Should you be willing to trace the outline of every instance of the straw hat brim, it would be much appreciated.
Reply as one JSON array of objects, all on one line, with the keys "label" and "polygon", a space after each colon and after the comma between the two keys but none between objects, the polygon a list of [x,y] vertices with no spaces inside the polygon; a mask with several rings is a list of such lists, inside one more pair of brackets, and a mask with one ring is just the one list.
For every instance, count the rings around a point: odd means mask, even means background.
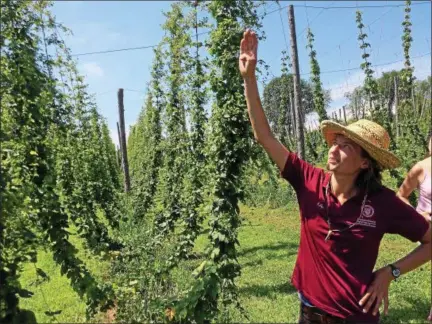
[{"label": "straw hat brim", "polygon": [[348,138],[360,146],[379,164],[382,169],[392,169],[397,167],[400,165],[400,161],[394,154],[387,150],[379,147],[373,144],[366,139],[344,126],[338,123],[331,121],[323,121],[321,124],[321,130],[326,141],[329,146],[332,146],[334,140],[337,135],[342,135]]}]

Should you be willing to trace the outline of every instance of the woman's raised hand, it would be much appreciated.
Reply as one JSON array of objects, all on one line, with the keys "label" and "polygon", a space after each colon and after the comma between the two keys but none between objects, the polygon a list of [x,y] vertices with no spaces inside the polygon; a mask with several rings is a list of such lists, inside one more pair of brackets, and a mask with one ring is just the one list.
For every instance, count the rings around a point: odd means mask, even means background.
[{"label": "woman's raised hand", "polygon": [[244,33],[242,41],[241,39],[240,47],[239,66],[240,72],[243,78],[246,78],[255,76],[255,72],[257,61],[257,56],[258,42],[256,34],[252,31],[248,29]]}]

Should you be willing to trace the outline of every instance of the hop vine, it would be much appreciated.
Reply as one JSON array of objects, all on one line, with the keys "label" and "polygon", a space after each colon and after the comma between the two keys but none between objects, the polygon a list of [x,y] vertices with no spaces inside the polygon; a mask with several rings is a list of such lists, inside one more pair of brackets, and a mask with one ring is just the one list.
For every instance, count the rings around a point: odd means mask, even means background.
[{"label": "hop vine", "polygon": [[411,64],[410,55],[410,50],[413,39],[411,33],[412,32],[411,27],[412,26],[410,14],[411,10],[411,0],[406,0],[405,3],[406,5],[404,10],[405,12],[404,21],[402,22],[403,30],[402,43],[404,54],[405,61],[404,66],[401,73],[401,82],[400,93],[401,97],[405,99],[410,98],[414,80],[413,75],[413,68]]},{"label": "hop vine", "polygon": [[320,67],[316,57],[316,52],[314,49],[313,44],[314,40],[314,36],[310,28],[308,28],[307,33],[308,45],[306,46],[311,51],[309,52],[311,71],[311,79],[313,86],[313,91],[315,111],[317,112],[319,118],[319,122],[328,119],[326,111],[325,106],[324,94],[320,77]]},{"label": "hop vine", "polygon": [[[196,276],[195,284],[191,287],[184,298],[174,303],[175,313],[182,314],[175,317],[181,320],[194,320],[200,322],[213,319],[220,315],[220,320],[227,321],[228,305],[235,305],[241,309],[235,282],[235,278],[240,275],[240,266],[237,260],[236,244],[238,244],[237,233],[240,222],[238,202],[243,198],[243,192],[239,190],[244,163],[248,160],[248,155],[250,150],[251,134],[247,116],[241,77],[237,70],[237,58],[231,54],[237,51],[245,25],[255,28],[260,26],[259,18],[256,13],[255,5],[250,1],[214,1],[208,4],[208,9],[216,23],[215,29],[210,33],[209,52],[212,56],[214,68],[210,75],[210,83],[212,91],[216,94],[216,99],[213,105],[210,122],[212,133],[208,143],[208,154],[210,162],[212,203],[211,209],[208,257],[195,272]],[[222,313],[217,307],[221,304]]]},{"label": "hop vine", "polygon": [[169,13],[165,14],[167,19],[163,27],[167,32],[165,40],[169,48],[167,53],[169,61],[168,66],[167,83],[169,88],[166,93],[167,97],[165,119],[166,117],[166,137],[163,145],[164,155],[161,176],[159,196],[163,210],[158,213],[155,220],[155,224],[158,232],[162,237],[173,231],[177,220],[181,218],[181,195],[183,188],[182,184],[185,173],[186,156],[188,151],[186,131],[186,122],[184,93],[182,86],[184,79],[185,47],[188,41],[189,35],[184,31],[187,29],[185,18],[182,12],[180,4],[174,3]]}]

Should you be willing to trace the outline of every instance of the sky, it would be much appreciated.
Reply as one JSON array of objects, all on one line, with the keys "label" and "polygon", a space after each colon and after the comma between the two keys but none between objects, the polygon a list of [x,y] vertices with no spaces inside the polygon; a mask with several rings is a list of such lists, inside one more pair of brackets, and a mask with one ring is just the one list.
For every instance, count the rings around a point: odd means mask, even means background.
[{"label": "sky", "polygon": [[[267,38],[259,44],[258,56],[269,64],[271,75],[280,76],[280,66],[281,50],[290,50],[287,9],[286,5],[294,4],[300,71],[302,78],[309,79],[310,71],[305,28],[309,25],[315,36],[314,46],[321,69],[321,78],[324,88],[330,90],[332,101],[328,112],[340,109],[345,102],[344,94],[362,84],[365,75],[359,67],[362,62],[361,53],[357,39],[358,31],[355,20],[356,6],[363,12],[363,22],[366,26],[367,40],[371,45],[370,58],[376,77],[383,72],[402,68],[404,58],[401,38],[403,31],[402,22],[404,18],[404,1],[327,1],[280,1],[280,7],[273,1],[266,2],[267,12],[275,11],[266,16],[263,21],[263,29]],[[151,76],[150,73],[154,55],[152,47],[147,48],[99,54],[79,55],[94,52],[155,45],[163,39],[164,32],[161,26],[165,20],[163,13],[169,11],[172,1],[55,1],[52,10],[57,20],[73,31],[73,35],[65,38],[66,43],[77,61],[79,71],[86,79],[89,89],[95,96],[99,111],[107,120],[114,143],[118,144],[116,123],[118,120],[117,89],[124,88],[125,125],[127,130],[135,123],[145,101],[146,88]],[[431,74],[431,3],[424,1],[412,1],[411,14],[413,43],[410,52],[415,76],[419,79],[424,79]],[[316,116],[310,115],[306,122],[311,124]]]}]

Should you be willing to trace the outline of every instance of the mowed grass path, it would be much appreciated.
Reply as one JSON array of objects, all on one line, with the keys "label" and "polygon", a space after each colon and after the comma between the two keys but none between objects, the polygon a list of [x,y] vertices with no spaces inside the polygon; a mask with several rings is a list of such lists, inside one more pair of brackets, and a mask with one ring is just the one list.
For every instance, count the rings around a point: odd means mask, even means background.
[{"label": "mowed grass path", "polygon": [[[236,312],[233,313],[233,322],[270,323],[296,323],[298,319],[299,304],[297,294],[289,282],[295,262],[298,248],[300,224],[297,207],[293,205],[285,208],[271,209],[263,207],[257,208],[242,206],[241,210],[244,220],[239,233],[239,261],[242,266],[242,276],[237,280],[241,301],[249,316],[249,321]],[[69,286],[67,278],[59,276],[59,270],[52,260],[50,253],[39,254],[38,267],[42,268],[52,279],[36,287],[30,285],[36,278],[33,265],[26,266],[22,281],[24,288],[35,292],[34,297],[21,300],[21,306],[34,312],[39,323],[56,322],[85,322],[85,305]],[[389,315],[382,318],[382,323],[425,323],[431,304],[431,267],[430,262],[415,271],[403,276],[399,281],[391,283]],[[382,243],[377,267],[393,262],[412,250],[417,245],[401,237],[387,234]],[[106,279],[109,263],[92,258],[81,250],[80,255],[97,277]],[[196,249],[202,252],[207,242],[206,233],[198,238]],[[55,317],[44,314],[46,310],[62,312]],[[101,316],[93,321],[104,321]],[[181,272],[191,270],[190,265]],[[194,264],[199,264],[200,260],[195,260]]]},{"label": "mowed grass path", "polygon": [[[20,281],[23,289],[27,289],[35,294],[30,298],[24,298],[20,299],[20,308],[28,310],[33,312],[36,318],[36,323],[82,323],[86,322],[86,304],[71,287],[68,278],[60,275],[60,268],[53,260],[51,251],[38,250],[38,264],[26,264]],[[81,240],[78,236],[74,235],[74,230],[71,229],[70,241],[74,244],[78,251],[77,255],[85,264],[87,268],[97,280],[102,282],[108,279],[110,262],[100,257],[96,257],[84,248]],[[49,280],[36,284],[42,280],[36,273],[36,267],[40,268],[48,275]],[[105,314],[99,314],[90,322],[106,322],[106,318]],[[26,323],[34,323],[27,318]]]}]

